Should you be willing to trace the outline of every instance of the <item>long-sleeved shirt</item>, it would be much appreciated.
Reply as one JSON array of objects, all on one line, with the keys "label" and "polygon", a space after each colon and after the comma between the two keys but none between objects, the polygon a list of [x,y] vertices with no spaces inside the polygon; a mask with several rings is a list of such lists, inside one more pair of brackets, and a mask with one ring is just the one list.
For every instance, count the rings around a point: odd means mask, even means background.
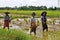
[{"label": "long-sleeved shirt", "polygon": [[9,15],[5,15],[4,20],[10,20],[10,19]]},{"label": "long-sleeved shirt", "polygon": [[42,16],[41,15],[41,20],[42,22],[46,22],[47,21],[46,17]]}]

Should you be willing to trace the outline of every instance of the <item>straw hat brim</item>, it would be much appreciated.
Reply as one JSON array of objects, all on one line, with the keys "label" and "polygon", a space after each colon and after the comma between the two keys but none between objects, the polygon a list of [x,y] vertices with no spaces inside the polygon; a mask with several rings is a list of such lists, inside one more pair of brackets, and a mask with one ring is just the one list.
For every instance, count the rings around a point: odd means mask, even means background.
[{"label": "straw hat brim", "polygon": [[5,14],[11,14],[9,12],[5,12]]}]

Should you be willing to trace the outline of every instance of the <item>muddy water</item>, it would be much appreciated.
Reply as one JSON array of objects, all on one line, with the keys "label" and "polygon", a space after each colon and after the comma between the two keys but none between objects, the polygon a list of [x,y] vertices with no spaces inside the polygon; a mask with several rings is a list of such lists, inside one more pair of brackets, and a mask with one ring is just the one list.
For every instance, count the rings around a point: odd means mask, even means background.
[{"label": "muddy water", "polygon": [[[27,27],[29,28],[30,26],[30,18],[23,19],[17,18],[19,19],[15,19],[11,20],[10,25],[11,27],[9,28],[14,29],[19,29],[17,28],[23,29]],[[59,25],[60,27],[60,20],[55,20],[54,24],[52,24],[53,22],[52,23],[48,23],[49,30],[59,30],[60,29]],[[40,25],[38,26],[37,31],[38,29],[42,30],[41,23],[41,22],[40,18],[36,18],[36,22],[38,20]],[[0,24],[2,25],[0,25],[2,28],[4,20],[2,19],[0,19]],[[49,19],[48,17],[47,22],[51,21],[50,17]]]},{"label": "muddy water", "polygon": [[[19,19],[19,18],[18,19],[13,19],[13,20],[11,20],[11,22],[10,22],[10,26],[12,26],[13,29],[15,29],[15,28],[21,28],[24,29],[25,27],[29,27],[30,26],[30,22],[29,21],[30,21],[30,18],[26,18],[26,19]],[[55,26],[56,27],[56,29],[59,29],[60,20],[55,20],[55,22],[54,22],[55,24],[54,25],[52,24],[53,22],[49,24],[48,22],[48,27],[53,30]],[[41,21],[40,18],[36,18],[36,22],[38,20],[40,22],[40,25],[38,26],[38,29],[40,28],[41,29],[43,28],[41,27]],[[3,26],[3,22],[5,21],[3,19],[0,19],[1,26]],[[49,18],[47,19],[47,22],[51,21],[51,19]],[[14,26],[17,26],[17,27]],[[56,27],[56,26],[58,26]],[[58,28],[57,28],[58,27]]]}]

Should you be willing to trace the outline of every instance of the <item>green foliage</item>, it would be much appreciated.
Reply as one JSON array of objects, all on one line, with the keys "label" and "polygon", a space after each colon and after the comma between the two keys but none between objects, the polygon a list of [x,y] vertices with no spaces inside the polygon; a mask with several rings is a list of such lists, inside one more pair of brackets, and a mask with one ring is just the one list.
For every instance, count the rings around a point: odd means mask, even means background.
[{"label": "green foliage", "polygon": [[[29,10],[18,10],[20,11],[14,10],[8,10],[10,12],[12,19],[15,18],[24,18],[31,17],[32,12],[35,12],[36,13],[36,17],[40,17],[41,13],[44,11],[45,11],[45,10],[36,10],[37,11],[31,10],[33,11]],[[59,19],[60,15],[60,11],[56,10],[55,11],[49,10],[47,10],[46,9],[47,13],[47,17],[53,17],[51,18],[58,17]],[[4,13],[6,10],[0,10],[0,13]],[[18,15],[29,15],[27,16],[16,16]],[[11,14],[17,14],[15,16]]]},{"label": "green foliage", "polygon": [[24,30],[28,31],[29,29],[29,27],[25,27]]},{"label": "green foliage", "polygon": [[18,25],[21,26],[22,26],[22,25],[21,21]]},{"label": "green foliage", "polygon": [[30,36],[20,30],[12,30],[0,29],[0,40],[30,40],[31,39]]},{"label": "green foliage", "polygon": [[37,26],[41,25],[40,24],[39,20],[37,20]]},{"label": "green foliage", "polygon": [[2,23],[0,23],[0,26],[2,26]]},{"label": "green foliage", "polygon": [[53,9],[53,6],[48,8],[46,7],[48,6],[29,6],[25,5],[27,6],[18,7],[16,6],[12,8],[13,7],[0,7],[0,10],[60,10],[60,8],[58,7],[54,7]]},{"label": "green foliage", "polygon": [[26,23],[27,25],[28,23],[28,21],[30,21],[25,18],[24,20]]},{"label": "green foliage", "polygon": [[25,6],[19,7],[15,6],[14,8],[8,7],[0,7],[0,10],[47,10],[47,7],[45,6],[37,6],[39,7],[33,6],[27,6],[29,7]]}]

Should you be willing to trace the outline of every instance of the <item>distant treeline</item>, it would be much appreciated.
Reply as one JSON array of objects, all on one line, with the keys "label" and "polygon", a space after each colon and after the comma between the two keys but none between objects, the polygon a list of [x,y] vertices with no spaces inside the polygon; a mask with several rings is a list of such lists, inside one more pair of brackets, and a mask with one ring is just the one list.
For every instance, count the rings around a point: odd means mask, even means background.
[{"label": "distant treeline", "polygon": [[56,7],[51,7],[47,8],[46,6],[36,6],[38,7],[34,6],[24,6],[20,7],[14,6],[16,7],[11,8],[13,7],[0,7],[0,10],[60,10],[60,8]]}]

